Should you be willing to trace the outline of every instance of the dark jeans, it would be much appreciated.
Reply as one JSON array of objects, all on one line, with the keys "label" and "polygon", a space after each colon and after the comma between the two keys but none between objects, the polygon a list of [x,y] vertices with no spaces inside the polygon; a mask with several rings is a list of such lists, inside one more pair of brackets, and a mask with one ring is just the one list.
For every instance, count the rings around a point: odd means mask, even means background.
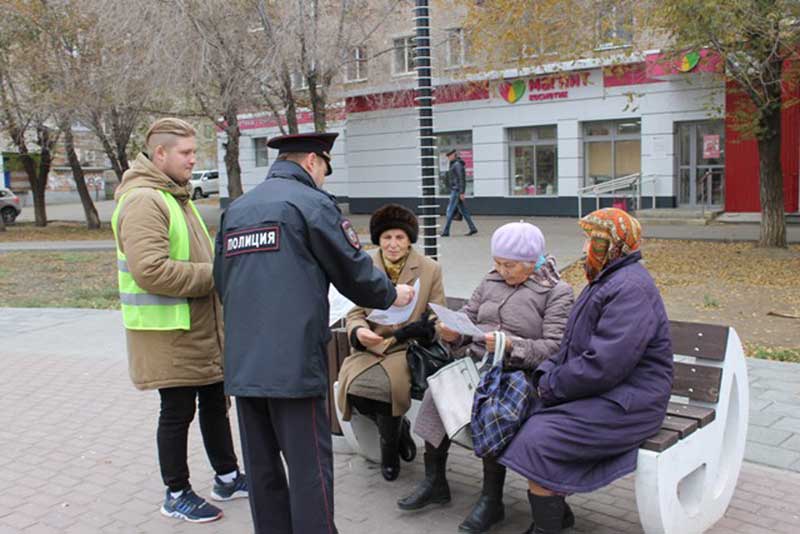
[{"label": "dark jeans", "polygon": [[161,409],[158,423],[157,440],[159,461],[163,481],[173,493],[189,488],[189,470],[187,462],[188,430],[195,414],[196,407],[199,403],[199,415],[201,434],[208,457],[215,472],[220,475],[238,470],[237,459],[234,451],[223,382],[199,387],[179,387],[159,389],[161,400]]},{"label": "dark jeans", "polygon": [[446,221],[442,234],[449,234],[451,224],[457,210],[460,211],[464,219],[468,226],[470,231],[477,231],[477,229],[466,206],[465,201],[460,198],[460,193],[457,191],[451,191],[447,211]]}]

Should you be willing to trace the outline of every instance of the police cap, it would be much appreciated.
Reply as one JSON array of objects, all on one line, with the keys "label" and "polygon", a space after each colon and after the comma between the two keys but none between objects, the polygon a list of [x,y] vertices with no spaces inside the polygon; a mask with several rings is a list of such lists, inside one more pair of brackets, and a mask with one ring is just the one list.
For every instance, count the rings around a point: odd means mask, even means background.
[{"label": "police cap", "polygon": [[313,132],[311,133],[295,134],[280,136],[272,138],[268,141],[267,146],[279,150],[279,154],[284,153],[313,153],[319,156],[326,162],[327,168],[326,175],[330,175],[332,171],[330,154],[335,140],[338,136],[338,133],[327,133]]}]

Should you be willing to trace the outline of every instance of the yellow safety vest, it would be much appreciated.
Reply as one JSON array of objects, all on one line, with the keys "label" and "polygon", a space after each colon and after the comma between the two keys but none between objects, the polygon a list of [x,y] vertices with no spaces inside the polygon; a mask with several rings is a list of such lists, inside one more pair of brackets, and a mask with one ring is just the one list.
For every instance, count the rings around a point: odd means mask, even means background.
[{"label": "yellow safety vest", "polygon": [[[121,197],[111,221],[116,243],[119,292],[124,325],[129,330],[191,330],[189,299],[148,293],[138,285],[129,270],[126,256],[120,248],[117,220],[127,193]],[[186,220],[183,211],[174,196],[165,191],[160,191],[165,201],[169,211],[169,258],[176,261],[190,261],[190,239]],[[208,231],[194,204],[189,200],[189,204],[207,236],[211,242]]]}]

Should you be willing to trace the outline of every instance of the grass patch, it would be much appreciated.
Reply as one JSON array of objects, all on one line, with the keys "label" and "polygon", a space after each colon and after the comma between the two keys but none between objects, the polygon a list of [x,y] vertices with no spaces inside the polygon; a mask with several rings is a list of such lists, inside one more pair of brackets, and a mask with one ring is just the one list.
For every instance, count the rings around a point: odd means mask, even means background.
[{"label": "grass patch", "polygon": [[116,255],[115,251],[78,252],[66,251],[64,252],[17,252],[0,254],[0,295],[2,295],[2,306],[11,307],[64,307],[106,309],[119,309],[119,304],[117,284]]},{"label": "grass patch", "polygon": [[800,363],[800,348],[768,347],[767,346],[745,343],[745,351],[748,357],[785,362]]},{"label": "grass patch", "polygon": [[31,223],[15,223],[7,226],[6,232],[0,232],[0,242],[36,241],[113,240],[113,233],[109,223],[103,223],[100,229],[94,230],[89,230],[84,223],[55,221],[50,223],[45,227],[38,227]]}]

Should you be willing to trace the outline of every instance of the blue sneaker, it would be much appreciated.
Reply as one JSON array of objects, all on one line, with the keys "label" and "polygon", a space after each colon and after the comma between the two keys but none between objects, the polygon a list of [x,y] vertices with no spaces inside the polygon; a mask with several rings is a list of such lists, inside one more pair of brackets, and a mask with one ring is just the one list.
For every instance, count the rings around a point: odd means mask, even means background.
[{"label": "blue sneaker", "polygon": [[232,482],[226,483],[221,480],[219,476],[215,476],[213,488],[211,494],[211,498],[216,501],[228,501],[239,498],[246,498],[249,496],[247,483],[245,474],[237,472],[237,476]]},{"label": "blue sneaker", "polygon": [[196,494],[191,488],[185,490],[177,497],[173,498],[168,488],[165,500],[161,508],[161,513],[168,517],[176,518],[195,523],[200,523],[211,522],[220,519],[223,515],[222,510],[210,504],[204,499]]}]

